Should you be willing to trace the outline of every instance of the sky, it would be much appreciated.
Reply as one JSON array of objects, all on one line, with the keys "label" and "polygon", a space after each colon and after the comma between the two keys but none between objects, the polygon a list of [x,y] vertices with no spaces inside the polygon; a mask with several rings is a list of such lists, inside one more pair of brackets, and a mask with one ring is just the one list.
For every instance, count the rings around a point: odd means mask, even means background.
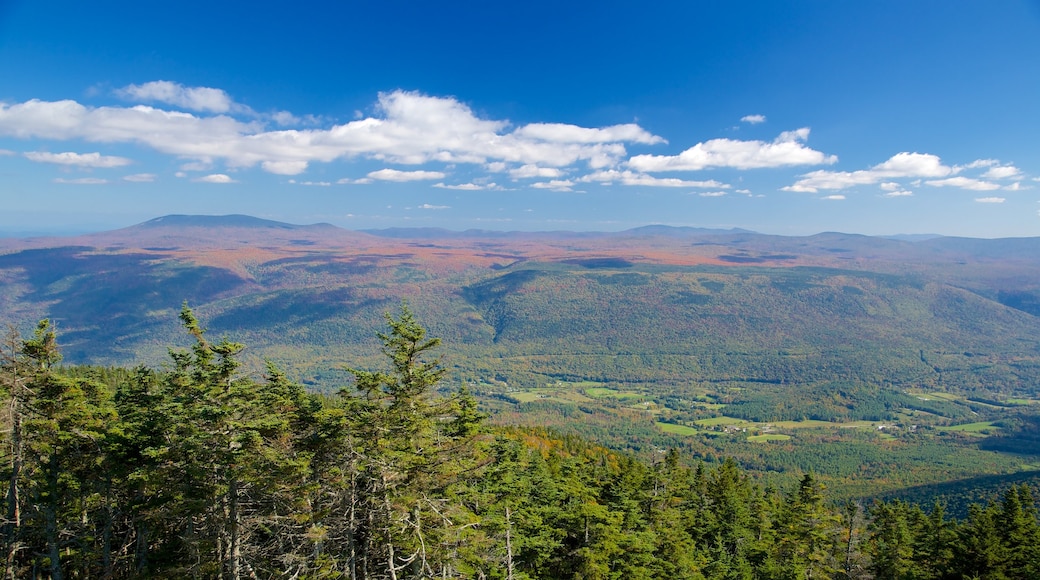
[{"label": "sky", "polygon": [[124,227],[167,214],[244,214],[298,224],[325,222],[352,229],[435,227],[451,229],[617,231],[649,224],[748,229],[768,234],[803,235],[832,231],[877,235],[932,233],[986,238],[1040,236],[1040,0],[704,1],[354,1],[289,3],[260,0],[248,3],[0,0],[0,235],[75,233]]}]

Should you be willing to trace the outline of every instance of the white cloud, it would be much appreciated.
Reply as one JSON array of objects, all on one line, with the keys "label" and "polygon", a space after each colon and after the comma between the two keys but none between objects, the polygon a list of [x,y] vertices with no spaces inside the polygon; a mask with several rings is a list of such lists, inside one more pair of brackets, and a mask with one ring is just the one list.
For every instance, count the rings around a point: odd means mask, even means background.
[{"label": "white cloud", "polygon": [[42,152],[27,152],[23,155],[30,160],[35,162],[50,163],[69,166],[96,168],[109,168],[125,166],[133,163],[130,159],[114,156],[104,156],[97,152],[82,154],[71,152],[56,153]]},{"label": "white cloud", "polygon": [[838,194],[835,194],[831,195],[825,196],[820,199],[824,200],[845,200],[847,196],[839,194]]},{"label": "white cloud", "polygon": [[936,155],[902,152],[893,156],[888,160],[871,168],[873,173],[882,177],[942,177],[955,172],[953,168],[943,165],[940,158]]},{"label": "white cloud", "polygon": [[913,192],[908,190],[892,190],[894,191],[889,191],[883,194],[882,197],[889,198],[906,197],[913,196]]},{"label": "white cloud", "polygon": [[123,179],[124,181],[140,183],[154,182],[157,176],[155,174],[147,173],[141,173],[124,176]]},{"label": "white cloud", "polygon": [[226,113],[231,111],[233,102],[226,92],[219,89],[203,87],[188,87],[169,81],[155,81],[137,85],[132,84],[115,92],[122,97],[139,102],[158,102],[193,111],[215,113]]},{"label": "white cloud", "polygon": [[925,184],[936,187],[955,187],[975,191],[989,191],[1001,188],[998,184],[961,176],[938,180],[926,180]]},{"label": "white cloud", "polygon": [[442,179],[446,176],[443,172],[435,171],[402,171],[388,168],[371,172],[367,174],[367,178],[376,180],[398,182],[405,182]]},{"label": "white cloud", "polygon": [[979,203],[993,203],[997,204],[1006,202],[1005,198],[999,197],[985,197],[983,198],[975,198],[975,201]]},{"label": "white cloud", "polygon": [[623,185],[636,186],[669,187],[729,188],[729,185],[713,180],[697,181],[674,178],[659,178],[649,175],[633,172],[629,170],[620,171],[611,169],[592,173],[583,177],[578,181],[585,182],[613,183],[617,182]]},{"label": "white cloud", "polygon": [[[128,107],[88,107],[71,100],[53,102],[34,100],[13,104],[0,103],[0,135],[28,138],[114,143],[135,143],[194,162],[210,163],[221,161],[230,168],[260,167],[269,172],[291,176],[305,171],[310,163],[360,157],[410,165],[432,162],[487,164],[499,163],[561,168],[583,162],[593,169],[615,166],[627,155],[625,143],[653,144],[665,141],[633,124],[595,128],[540,123],[520,127],[510,132],[508,121],[478,118],[469,107],[453,98],[432,97],[413,92],[397,91],[378,95],[377,115],[326,128],[268,130],[258,121],[242,122],[229,115],[243,112],[220,90],[189,89],[173,83],[161,81],[124,88],[124,94],[175,105],[198,113],[169,110],[143,105]],[[274,118],[286,123],[292,118],[276,113]]]},{"label": "white cloud", "polygon": [[[902,152],[869,169],[850,172],[841,172],[822,170],[814,171],[806,174],[793,185],[781,188],[785,191],[816,193],[820,190],[840,190],[859,185],[868,185],[896,178],[915,178],[944,177],[955,172],[954,168],[943,165],[939,156],[928,154]],[[886,187],[899,187],[899,184],[890,184]]]},{"label": "white cloud", "polygon": [[573,191],[574,182],[567,180],[551,180],[548,182],[539,182],[531,184],[530,187],[537,189],[548,189],[554,191],[568,192]]},{"label": "white cloud", "polygon": [[474,183],[454,184],[436,183],[431,187],[453,190],[469,191],[492,190],[498,189],[498,185],[492,182],[485,184]]},{"label": "white cloud", "polygon": [[439,210],[450,209],[450,206],[442,205],[432,205],[427,203],[422,205],[418,206],[418,209]]},{"label": "white cloud", "polygon": [[559,168],[543,167],[539,167],[535,165],[530,164],[509,170],[510,176],[515,179],[530,178],[556,178],[562,176],[563,172]]},{"label": "white cloud", "polygon": [[1002,189],[1008,191],[1019,191],[1029,189],[1031,189],[1027,186],[1023,186],[1021,182],[1015,182],[1003,187]]},{"label": "white cloud", "polygon": [[752,115],[747,115],[741,118],[741,121],[746,123],[753,124],[758,124],[762,123],[766,121],[766,116],[758,114]]},{"label": "white cloud", "polygon": [[332,182],[322,181],[297,181],[291,178],[288,182],[291,184],[306,186],[312,186],[327,187],[332,185]]},{"label": "white cloud", "polygon": [[88,177],[71,179],[57,178],[53,180],[54,183],[65,184],[88,185],[93,185],[108,184],[108,179]]},{"label": "white cloud", "polygon": [[803,128],[795,131],[785,132],[772,142],[717,139],[699,143],[676,156],[652,155],[635,155],[629,161],[627,166],[642,172],[679,171],[694,171],[715,167],[721,167],[741,169],[770,168],[799,165],[833,164],[838,160],[836,156],[824,154],[803,145],[802,141],[808,138],[809,128]]},{"label": "white cloud", "polygon": [[715,191],[711,192],[702,192],[697,195],[704,197],[720,197],[724,196],[729,193],[725,191]]},{"label": "white cloud", "polygon": [[999,160],[993,159],[980,159],[972,162],[962,167],[964,168],[971,169],[977,168],[988,167],[999,165]]},{"label": "white cloud", "polygon": [[1016,166],[1011,165],[1010,165],[992,167],[982,175],[982,179],[1012,179],[1021,177],[1021,172]]},{"label": "white cloud", "polygon": [[635,124],[618,125],[602,128],[585,128],[573,125],[554,123],[532,123],[519,128],[512,134],[522,138],[558,143],[573,143],[590,144],[614,142],[632,142],[644,144],[654,144],[667,143],[663,138],[651,134]]},{"label": "white cloud", "polygon": [[16,155],[16,152],[14,151],[4,149],[0,149],[0,156],[12,156]]},{"label": "white cloud", "polygon": [[263,161],[260,166],[267,172],[280,175],[296,175],[305,171],[308,165],[308,161],[296,160],[283,160],[279,161]]},{"label": "white cloud", "polygon": [[212,174],[206,176],[200,177],[193,180],[194,182],[211,183],[219,184],[236,183],[238,182],[225,174]]}]

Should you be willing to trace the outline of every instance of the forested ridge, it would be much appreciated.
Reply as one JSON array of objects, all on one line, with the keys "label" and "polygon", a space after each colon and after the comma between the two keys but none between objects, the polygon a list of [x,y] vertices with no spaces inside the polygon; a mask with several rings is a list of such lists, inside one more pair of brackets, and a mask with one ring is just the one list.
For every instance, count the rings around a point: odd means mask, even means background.
[{"label": "forested ridge", "polygon": [[355,382],[332,396],[309,394],[272,364],[259,380],[240,373],[237,358],[244,347],[227,339],[211,342],[187,305],[179,316],[195,345],[170,352],[170,364],[162,370],[62,366],[55,329],[45,320],[27,340],[12,332],[3,345],[2,386],[5,397],[3,559],[7,578],[339,578],[362,579],[448,578],[760,578],[764,579],[883,578],[1036,578],[1040,573],[1040,525],[1031,488],[1013,486],[987,504],[972,507],[966,520],[950,521],[939,503],[928,512],[906,502],[836,503],[810,471],[790,490],[762,486],[729,459],[713,467],[690,461],[673,448],[651,463],[540,429],[490,428],[465,388],[445,397],[434,392],[444,372],[435,351],[438,346],[407,308],[387,317],[388,331],[379,335],[388,368],[384,371],[350,369]]}]

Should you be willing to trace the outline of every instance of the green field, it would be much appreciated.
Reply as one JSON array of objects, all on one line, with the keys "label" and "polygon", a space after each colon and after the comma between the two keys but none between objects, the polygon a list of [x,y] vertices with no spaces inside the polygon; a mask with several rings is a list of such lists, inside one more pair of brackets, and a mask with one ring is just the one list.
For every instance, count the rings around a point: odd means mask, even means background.
[{"label": "green field", "polygon": [[1001,429],[991,421],[976,422],[942,427],[938,429],[945,431],[959,432],[979,436],[984,436]]},{"label": "green field", "polygon": [[790,440],[792,438],[788,435],[780,434],[764,434],[748,436],[747,440],[751,442],[759,442],[782,441]]},{"label": "green field", "polygon": [[688,426],[662,422],[657,422],[654,424],[664,432],[679,435],[696,435],[702,432],[697,429]]},{"label": "green field", "polygon": [[738,425],[739,424],[751,424],[746,420],[724,416],[710,418],[697,420],[695,423],[699,425],[708,427],[713,426]]},{"label": "green field", "polygon": [[619,390],[606,387],[588,387],[584,389],[585,395],[595,399],[599,398],[632,399],[644,397],[641,393],[630,391],[619,391]]}]

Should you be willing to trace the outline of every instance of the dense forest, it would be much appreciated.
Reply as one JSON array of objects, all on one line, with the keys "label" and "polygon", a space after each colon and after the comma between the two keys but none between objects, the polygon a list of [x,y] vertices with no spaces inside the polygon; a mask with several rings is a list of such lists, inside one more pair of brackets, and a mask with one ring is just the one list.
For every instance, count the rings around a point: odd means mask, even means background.
[{"label": "dense forest", "polygon": [[544,429],[492,426],[465,387],[446,395],[437,391],[445,372],[432,339],[407,308],[386,317],[387,330],[380,334],[385,370],[347,369],[354,381],[333,394],[311,394],[271,363],[262,377],[252,377],[239,367],[242,344],[209,340],[194,313],[185,305],[179,318],[194,342],[189,349],[170,351],[170,361],[163,369],[63,366],[55,330],[45,319],[28,339],[12,331],[2,346],[0,385],[7,408],[3,442],[4,514],[0,534],[6,578],[335,578],[352,579],[474,578],[497,579],[868,579],[1007,579],[1040,577],[1040,521],[1031,487],[1019,484],[971,508],[964,519],[950,519],[939,502],[923,508],[898,500],[863,505],[855,500],[838,501],[810,470],[786,490],[762,484],[729,459],[708,466],[675,449],[662,451],[651,462]]}]

